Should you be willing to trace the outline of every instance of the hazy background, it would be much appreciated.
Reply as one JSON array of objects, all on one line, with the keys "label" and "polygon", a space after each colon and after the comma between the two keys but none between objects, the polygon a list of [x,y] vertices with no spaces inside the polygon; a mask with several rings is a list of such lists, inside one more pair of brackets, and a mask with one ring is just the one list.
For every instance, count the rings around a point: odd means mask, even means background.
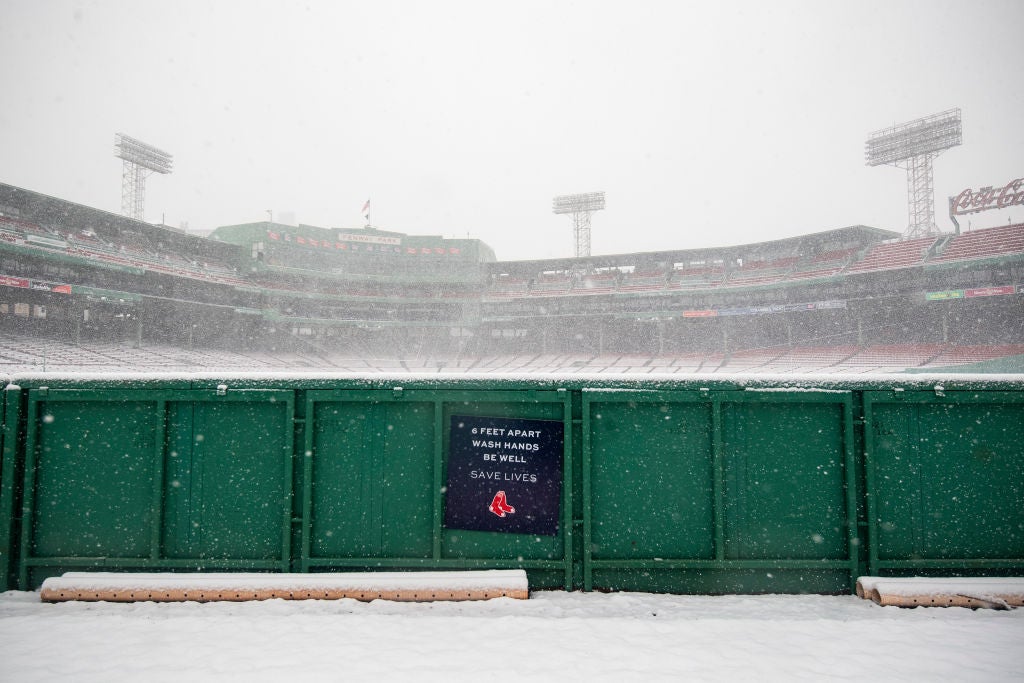
[{"label": "hazy background", "polygon": [[[363,201],[372,198],[374,224],[382,229],[484,239],[502,260],[573,255],[570,219],[549,212],[555,194],[604,190],[608,208],[593,218],[592,252],[598,254],[742,243],[862,224],[904,231],[907,225],[905,171],[864,165],[863,144],[871,131],[953,107],[963,109],[964,143],[935,160],[936,219],[947,230],[946,196],[1024,176],[1023,1],[971,2],[569,2],[200,2],[0,0],[0,181],[115,212],[120,211],[121,161],[113,156],[115,131],[137,137],[174,155],[174,174],[148,178],[146,220],[197,229],[284,217],[324,227],[360,227]],[[974,227],[1024,219],[1024,208],[1016,214],[995,211],[972,218]]]}]

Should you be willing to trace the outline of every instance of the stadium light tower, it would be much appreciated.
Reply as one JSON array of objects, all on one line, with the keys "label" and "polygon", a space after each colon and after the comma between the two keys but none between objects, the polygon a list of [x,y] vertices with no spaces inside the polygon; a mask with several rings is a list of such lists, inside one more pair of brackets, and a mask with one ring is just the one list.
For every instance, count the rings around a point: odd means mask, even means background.
[{"label": "stadium light tower", "polygon": [[958,107],[949,110],[873,132],[865,144],[865,158],[868,166],[891,165],[907,169],[909,225],[904,235],[907,239],[930,236],[940,233],[934,218],[934,193],[932,160],[942,152],[962,143],[961,111]]},{"label": "stadium light tower", "polygon": [[172,170],[172,155],[121,133],[117,133],[115,139],[115,156],[123,160],[122,179],[122,213],[137,220],[144,220],[145,184],[146,177],[152,173],[169,174]]},{"label": "stadium light tower", "polygon": [[571,214],[573,218],[575,245],[575,257],[581,257],[590,256],[590,235],[591,213],[605,208],[605,197],[604,192],[588,193],[556,196],[553,200],[553,214]]}]

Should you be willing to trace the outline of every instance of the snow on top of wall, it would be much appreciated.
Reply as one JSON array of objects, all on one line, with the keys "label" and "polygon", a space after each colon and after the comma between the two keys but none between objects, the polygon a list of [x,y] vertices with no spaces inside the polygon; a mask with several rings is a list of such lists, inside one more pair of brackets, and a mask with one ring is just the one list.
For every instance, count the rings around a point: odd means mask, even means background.
[{"label": "snow on top of wall", "polygon": [[297,573],[282,574],[260,573],[156,573],[70,572],[58,577],[47,578],[42,585],[42,591],[99,591],[111,589],[130,591],[135,590],[168,591],[241,590],[251,591],[264,590],[325,591],[334,590],[396,591],[431,589],[446,591],[481,590],[528,590],[527,573],[520,569],[506,570],[342,573]]},{"label": "snow on top of wall", "polygon": [[1024,577],[892,577],[862,576],[856,581],[864,591],[876,590],[895,595],[911,596],[916,595],[945,595],[968,594],[979,592],[1001,593],[1005,592],[1024,595]]},{"label": "snow on top of wall", "polygon": [[326,382],[409,383],[417,382],[462,384],[475,382],[520,383],[549,386],[561,384],[606,386],[648,388],[654,385],[726,385],[752,388],[760,391],[839,390],[869,386],[878,389],[908,387],[918,389],[942,391],[966,385],[986,386],[1000,384],[1024,386],[1024,373],[998,373],[988,374],[966,373],[859,373],[799,374],[741,373],[727,374],[621,373],[613,375],[601,375],[573,373],[497,372],[363,372],[318,370],[218,371],[204,369],[193,371],[59,371],[18,373],[2,378],[8,383],[38,385],[47,381],[58,383],[117,382],[145,383],[178,382],[200,383],[217,381],[226,383],[235,382]]}]

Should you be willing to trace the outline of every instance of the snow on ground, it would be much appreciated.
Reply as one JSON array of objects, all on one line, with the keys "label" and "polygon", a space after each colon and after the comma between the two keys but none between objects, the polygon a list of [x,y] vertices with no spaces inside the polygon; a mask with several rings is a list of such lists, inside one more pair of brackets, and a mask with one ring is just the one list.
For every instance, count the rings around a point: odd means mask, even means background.
[{"label": "snow on ground", "polygon": [[0,681],[270,681],[403,680],[407,681],[624,680],[952,680],[993,681],[1024,680],[1024,611],[881,607],[852,596],[659,596],[635,593],[620,594],[537,592],[528,600],[503,599],[469,603],[405,603],[340,601],[272,601],[243,603],[40,603],[38,593],[12,591],[0,594]]}]

